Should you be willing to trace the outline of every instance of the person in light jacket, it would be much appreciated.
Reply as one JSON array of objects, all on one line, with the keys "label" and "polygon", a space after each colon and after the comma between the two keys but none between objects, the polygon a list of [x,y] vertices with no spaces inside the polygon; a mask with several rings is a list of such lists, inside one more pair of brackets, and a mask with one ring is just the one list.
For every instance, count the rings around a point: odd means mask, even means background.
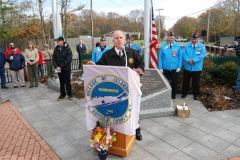
[{"label": "person in light jacket", "polygon": [[141,48],[137,43],[133,42],[132,37],[132,35],[131,34],[127,34],[126,37],[126,41],[125,46],[130,48],[135,49],[142,57],[142,49]]},{"label": "person in light jacket", "polygon": [[29,88],[30,88],[34,87],[34,83],[36,88],[37,87],[38,87],[39,80],[38,71],[38,58],[39,60],[38,52],[35,48],[31,41],[28,41],[27,46],[27,48],[25,50],[25,59],[27,63],[27,67],[30,80],[30,84]]},{"label": "person in light jacket", "polygon": [[92,61],[95,63],[97,63],[101,58],[104,53],[105,52],[110,49],[107,45],[106,47],[106,38],[104,37],[103,36],[100,40],[100,46],[96,47],[92,53]]},{"label": "person in light jacket", "polygon": [[172,93],[172,99],[174,99],[176,98],[177,90],[177,84],[178,73],[180,70],[182,66],[182,51],[179,43],[178,42],[174,42],[174,33],[172,32],[171,31],[168,35],[167,42],[164,42],[161,47],[158,57],[159,63],[158,67],[159,69],[168,80],[170,83],[170,79],[171,79]]},{"label": "person in light jacket", "polygon": [[189,88],[189,85],[191,77],[192,77],[192,84],[194,100],[198,100],[198,96],[200,95],[200,76],[203,66],[203,61],[206,55],[206,51],[205,46],[204,44],[198,42],[198,32],[196,29],[195,33],[192,34],[192,40],[186,44],[185,43],[183,54],[184,66],[183,83],[182,90],[182,94],[181,98],[185,98],[187,96]]}]

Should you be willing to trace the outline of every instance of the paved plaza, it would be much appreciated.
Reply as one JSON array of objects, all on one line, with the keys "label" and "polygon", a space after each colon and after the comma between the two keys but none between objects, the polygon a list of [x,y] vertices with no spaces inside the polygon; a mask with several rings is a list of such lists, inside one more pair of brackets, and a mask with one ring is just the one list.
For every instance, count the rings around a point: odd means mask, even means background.
[{"label": "paved plaza", "polygon": [[[231,159],[240,159],[240,109],[229,110],[218,112],[208,112],[200,101],[194,101],[192,95],[188,95],[185,99],[180,98],[179,94],[173,103],[187,102],[191,108],[190,118],[180,118],[176,116],[154,118],[141,120],[140,125],[142,129],[143,141],[137,141],[127,157],[123,157],[112,155],[108,155],[108,160],[187,160],[216,160],[227,159],[231,157],[236,157]],[[19,117],[20,121],[14,120],[20,124],[22,128],[26,127],[31,133],[23,132],[33,139],[37,137],[36,143],[39,142],[39,150],[41,150],[38,155],[44,156],[47,159],[78,160],[98,160],[97,152],[92,150],[89,144],[90,132],[86,130],[85,119],[85,104],[83,99],[78,99],[70,100],[66,98],[61,101],[57,101],[59,93],[42,84],[38,87],[28,88],[29,84],[27,83],[26,88],[19,87],[14,89],[12,85],[8,83],[9,89],[0,89],[0,102],[10,101],[12,103],[5,103],[1,104],[0,115],[4,117],[3,105],[6,110],[9,106],[12,114],[10,118]],[[9,146],[3,145],[4,141],[0,140],[0,159],[11,159],[11,154],[6,158],[6,153],[2,154],[3,146],[7,150]],[[0,136],[4,134],[1,129]],[[13,155],[15,146],[11,145],[13,148]],[[2,120],[0,126],[1,128]]]}]

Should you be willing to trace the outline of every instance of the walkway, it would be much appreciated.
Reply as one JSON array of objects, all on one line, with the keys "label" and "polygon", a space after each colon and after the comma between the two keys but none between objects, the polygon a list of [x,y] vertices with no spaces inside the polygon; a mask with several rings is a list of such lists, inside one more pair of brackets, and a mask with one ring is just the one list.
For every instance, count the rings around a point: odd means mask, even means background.
[{"label": "walkway", "polygon": [[[109,155],[108,160],[163,160],[192,160],[196,159],[203,160],[215,160],[226,159],[233,157],[240,159],[240,150],[240,109],[231,110],[222,112],[208,112],[199,101],[194,101],[189,94],[185,99],[181,99],[179,94],[173,103],[186,101],[191,108],[191,113],[190,118],[180,118],[176,116],[165,117],[146,119],[141,120],[140,124],[142,129],[143,140],[136,143],[127,157],[121,157],[113,155]],[[65,160],[98,160],[97,153],[90,148],[89,144],[90,132],[85,129],[85,118],[84,101],[76,99],[72,100],[65,99],[61,101],[56,101],[59,94],[42,84],[37,88],[13,88],[11,84],[7,84],[11,88],[6,90],[0,88],[0,101],[4,102],[9,99],[16,109],[16,110],[8,103],[4,104],[5,107],[1,107],[0,113],[2,118],[4,113],[11,112],[13,118],[7,118],[10,116],[5,116],[6,120],[16,121],[13,126],[18,126],[24,128],[30,132],[22,132],[27,136],[23,136],[21,131],[18,139],[23,139],[23,143],[33,146],[32,141],[26,142],[24,141],[26,137],[35,138],[35,144],[46,142],[49,145],[43,143],[42,150],[46,152],[45,157],[52,158],[54,152],[62,159]],[[7,155],[10,160],[10,155],[13,156],[15,149],[11,154],[1,148],[0,160]],[[1,118],[0,127],[0,138],[4,134],[2,130],[3,124]],[[48,154],[48,145],[55,151]],[[29,153],[24,154],[20,150],[19,155],[29,156]],[[8,148],[12,142],[9,138],[6,142],[10,143],[8,147],[4,146],[4,148]],[[29,129],[32,125],[34,129]],[[1,138],[0,145],[3,143]],[[29,148],[25,146],[26,151]],[[33,150],[32,155],[36,152]],[[17,113],[19,111],[21,115]]]}]

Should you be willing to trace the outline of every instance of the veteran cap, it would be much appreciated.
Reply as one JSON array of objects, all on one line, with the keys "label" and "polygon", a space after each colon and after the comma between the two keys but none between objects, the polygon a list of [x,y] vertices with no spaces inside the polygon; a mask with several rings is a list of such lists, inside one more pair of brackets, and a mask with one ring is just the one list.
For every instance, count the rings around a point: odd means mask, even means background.
[{"label": "veteran cap", "polygon": [[192,34],[192,38],[198,38],[199,37],[198,30],[197,30]]}]

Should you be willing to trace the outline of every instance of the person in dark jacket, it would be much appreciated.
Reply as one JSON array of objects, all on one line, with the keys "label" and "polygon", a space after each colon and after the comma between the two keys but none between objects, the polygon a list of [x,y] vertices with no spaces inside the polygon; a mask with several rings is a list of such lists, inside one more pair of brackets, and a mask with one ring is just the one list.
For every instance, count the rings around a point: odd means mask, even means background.
[{"label": "person in dark jacket", "polygon": [[66,85],[67,94],[70,100],[74,99],[73,98],[71,87],[70,76],[71,71],[72,53],[71,49],[67,43],[65,42],[63,37],[60,37],[55,40],[56,42],[57,40],[57,45],[54,50],[52,58],[52,62],[56,72],[58,73],[60,84],[60,96],[58,97],[58,101],[62,100],[66,95],[65,88]]},{"label": "person in dark jacket", "polygon": [[0,47],[0,71],[1,83],[1,87],[2,89],[6,89],[10,88],[6,86],[5,71],[5,67],[4,67],[6,59],[4,53],[2,49]]},{"label": "person in dark jacket", "polygon": [[[126,61],[125,56],[122,49],[126,40],[125,36],[122,31],[118,30],[113,33],[113,39],[114,47],[103,54],[101,58],[96,64],[99,65],[122,66],[125,66]],[[143,62],[140,54],[135,50],[131,48],[127,47],[124,49],[126,50],[127,60],[127,66],[137,72],[140,76],[143,75],[144,67],[144,62]],[[140,127],[136,129],[136,139],[138,140],[142,140],[141,130]],[[86,64],[95,64],[94,62],[90,61]]]},{"label": "person in dark jacket", "polygon": [[80,38],[79,43],[76,47],[77,53],[78,51],[79,65],[79,70],[82,66],[81,61],[81,55],[86,53],[86,47],[83,43],[82,38],[81,40]]},{"label": "person in dark jacket", "polygon": [[7,61],[9,63],[10,69],[10,73],[13,80],[14,89],[15,88],[19,87],[18,86],[18,82],[20,83],[22,87],[25,87],[24,73],[25,59],[23,55],[19,52],[17,54],[17,51],[19,51],[17,48],[13,47],[12,49],[12,53],[8,54]]},{"label": "person in dark jacket", "polygon": [[239,94],[240,94],[240,42],[239,40],[238,44],[235,49],[236,56],[238,57],[238,73],[236,83],[236,93]]}]

